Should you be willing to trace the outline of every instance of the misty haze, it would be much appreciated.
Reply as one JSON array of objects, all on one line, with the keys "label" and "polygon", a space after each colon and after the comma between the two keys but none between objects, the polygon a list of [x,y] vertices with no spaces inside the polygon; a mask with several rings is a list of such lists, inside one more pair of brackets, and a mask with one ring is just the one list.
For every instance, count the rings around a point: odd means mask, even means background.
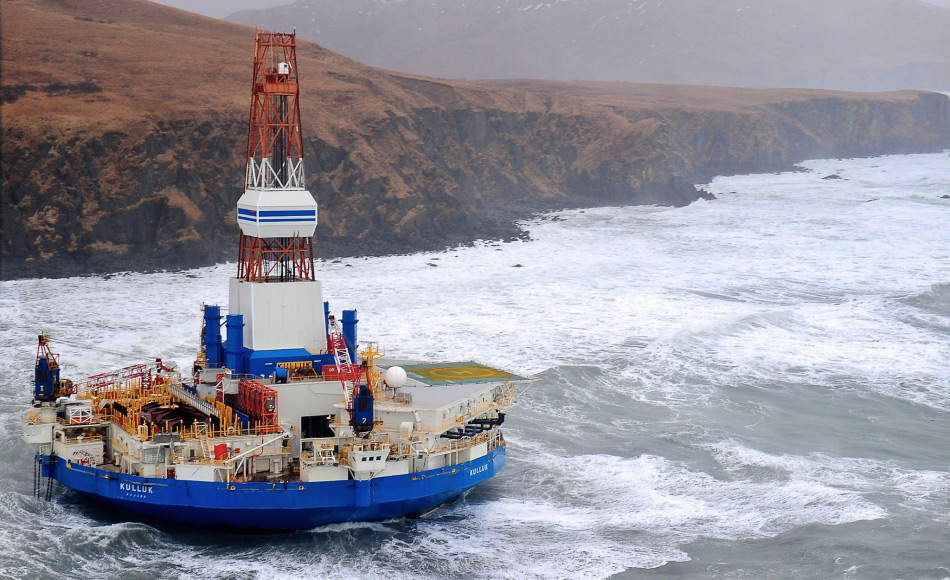
[{"label": "misty haze", "polygon": [[916,0],[589,0],[460,2],[453,0],[301,0],[288,6],[239,12],[227,18],[246,25],[296,29],[301,36],[372,66],[430,76],[460,79],[520,78],[655,83],[677,83],[752,87],[798,87],[872,91],[906,89],[950,90],[950,10]]}]

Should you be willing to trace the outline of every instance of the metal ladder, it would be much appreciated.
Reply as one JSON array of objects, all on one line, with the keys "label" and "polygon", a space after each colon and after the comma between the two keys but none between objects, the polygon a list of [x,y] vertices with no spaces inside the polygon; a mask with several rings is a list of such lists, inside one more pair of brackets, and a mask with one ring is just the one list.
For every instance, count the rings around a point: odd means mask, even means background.
[{"label": "metal ladder", "polygon": [[179,400],[184,402],[197,409],[206,415],[221,418],[219,409],[214,405],[206,401],[186,390],[179,385],[171,382],[164,385],[173,396]]},{"label": "metal ladder", "polygon": [[198,439],[200,443],[202,453],[205,459],[213,459],[213,452],[208,434],[208,425],[205,423],[198,423],[197,429]]},{"label": "metal ladder", "polygon": [[350,358],[348,349],[338,323],[334,317],[330,316],[328,321],[329,325],[329,337],[330,349],[334,356],[339,373],[344,392],[347,410],[352,412],[353,406],[353,398],[358,391],[360,379],[360,371],[353,363]]},{"label": "metal ladder", "polygon": [[[42,469],[43,459],[40,453],[37,453],[35,457],[34,470],[34,496],[39,498],[44,496],[42,488],[43,482]],[[51,451],[49,457],[48,477],[46,482],[45,499],[48,502],[52,500],[53,490],[53,482],[54,480],[53,471],[57,456]]]}]

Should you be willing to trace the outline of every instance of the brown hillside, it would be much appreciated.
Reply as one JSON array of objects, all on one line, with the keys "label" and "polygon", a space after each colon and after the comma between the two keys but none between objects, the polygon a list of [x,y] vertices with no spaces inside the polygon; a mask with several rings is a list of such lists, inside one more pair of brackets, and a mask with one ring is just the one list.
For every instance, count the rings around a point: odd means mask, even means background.
[{"label": "brown hillside", "polygon": [[[367,67],[303,41],[298,48],[309,187],[321,205],[317,241],[323,252],[395,252],[439,247],[478,237],[510,234],[510,220],[540,208],[605,203],[687,203],[699,196],[691,184],[717,173],[777,169],[807,157],[929,150],[950,145],[950,109],[946,96],[917,92],[867,94],[803,91],[716,89],[684,86],[548,83],[525,81],[470,83],[439,81]],[[2,239],[3,277],[69,274],[92,271],[191,266],[232,259],[236,251],[234,207],[243,185],[253,30],[139,0],[2,0]]]}]

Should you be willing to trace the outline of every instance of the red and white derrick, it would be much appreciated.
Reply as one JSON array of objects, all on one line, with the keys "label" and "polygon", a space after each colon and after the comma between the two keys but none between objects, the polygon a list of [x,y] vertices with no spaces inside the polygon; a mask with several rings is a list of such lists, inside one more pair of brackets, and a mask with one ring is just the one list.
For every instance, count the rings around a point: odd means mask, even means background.
[{"label": "red and white derrick", "polygon": [[296,34],[257,31],[256,35],[247,157],[245,192],[238,202],[237,216],[241,231],[238,278],[247,282],[292,281],[314,281],[312,239],[317,221],[317,205],[310,193],[306,191],[303,166],[303,151],[296,56]]}]

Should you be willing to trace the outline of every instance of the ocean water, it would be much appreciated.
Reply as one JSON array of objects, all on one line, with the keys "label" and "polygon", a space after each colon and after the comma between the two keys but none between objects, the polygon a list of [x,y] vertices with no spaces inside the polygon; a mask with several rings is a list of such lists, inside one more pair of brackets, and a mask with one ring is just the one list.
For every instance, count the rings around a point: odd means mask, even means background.
[{"label": "ocean water", "polygon": [[718,197],[682,208],[632,207],[563,211],[524,223],[530,242],[485,243],[438,253],[320,262],[317,269],[333,311],[358,307],[361,339],[376,341],[393,356],[434,359],[476,359],[535,377],[506,423],[509,464],[494,480],[423,517],[262,536],[179,529],[132,522],[58,487],[50,503],[33,497],[32,451],[19,440],[19,420],[29,403],[36,334],[50,332],[66,376],[80,377],[157,357],[189,366],[198,344],[201,302],[224,304],[233,264],[183,272],[2,282],[0,298],[0,578],[414,579],[419,578],[513,578],[518,579],[763,578],[950,579],[950,197],[950,153],[806,162],[797,172],[717,178],[704,186]]}]

